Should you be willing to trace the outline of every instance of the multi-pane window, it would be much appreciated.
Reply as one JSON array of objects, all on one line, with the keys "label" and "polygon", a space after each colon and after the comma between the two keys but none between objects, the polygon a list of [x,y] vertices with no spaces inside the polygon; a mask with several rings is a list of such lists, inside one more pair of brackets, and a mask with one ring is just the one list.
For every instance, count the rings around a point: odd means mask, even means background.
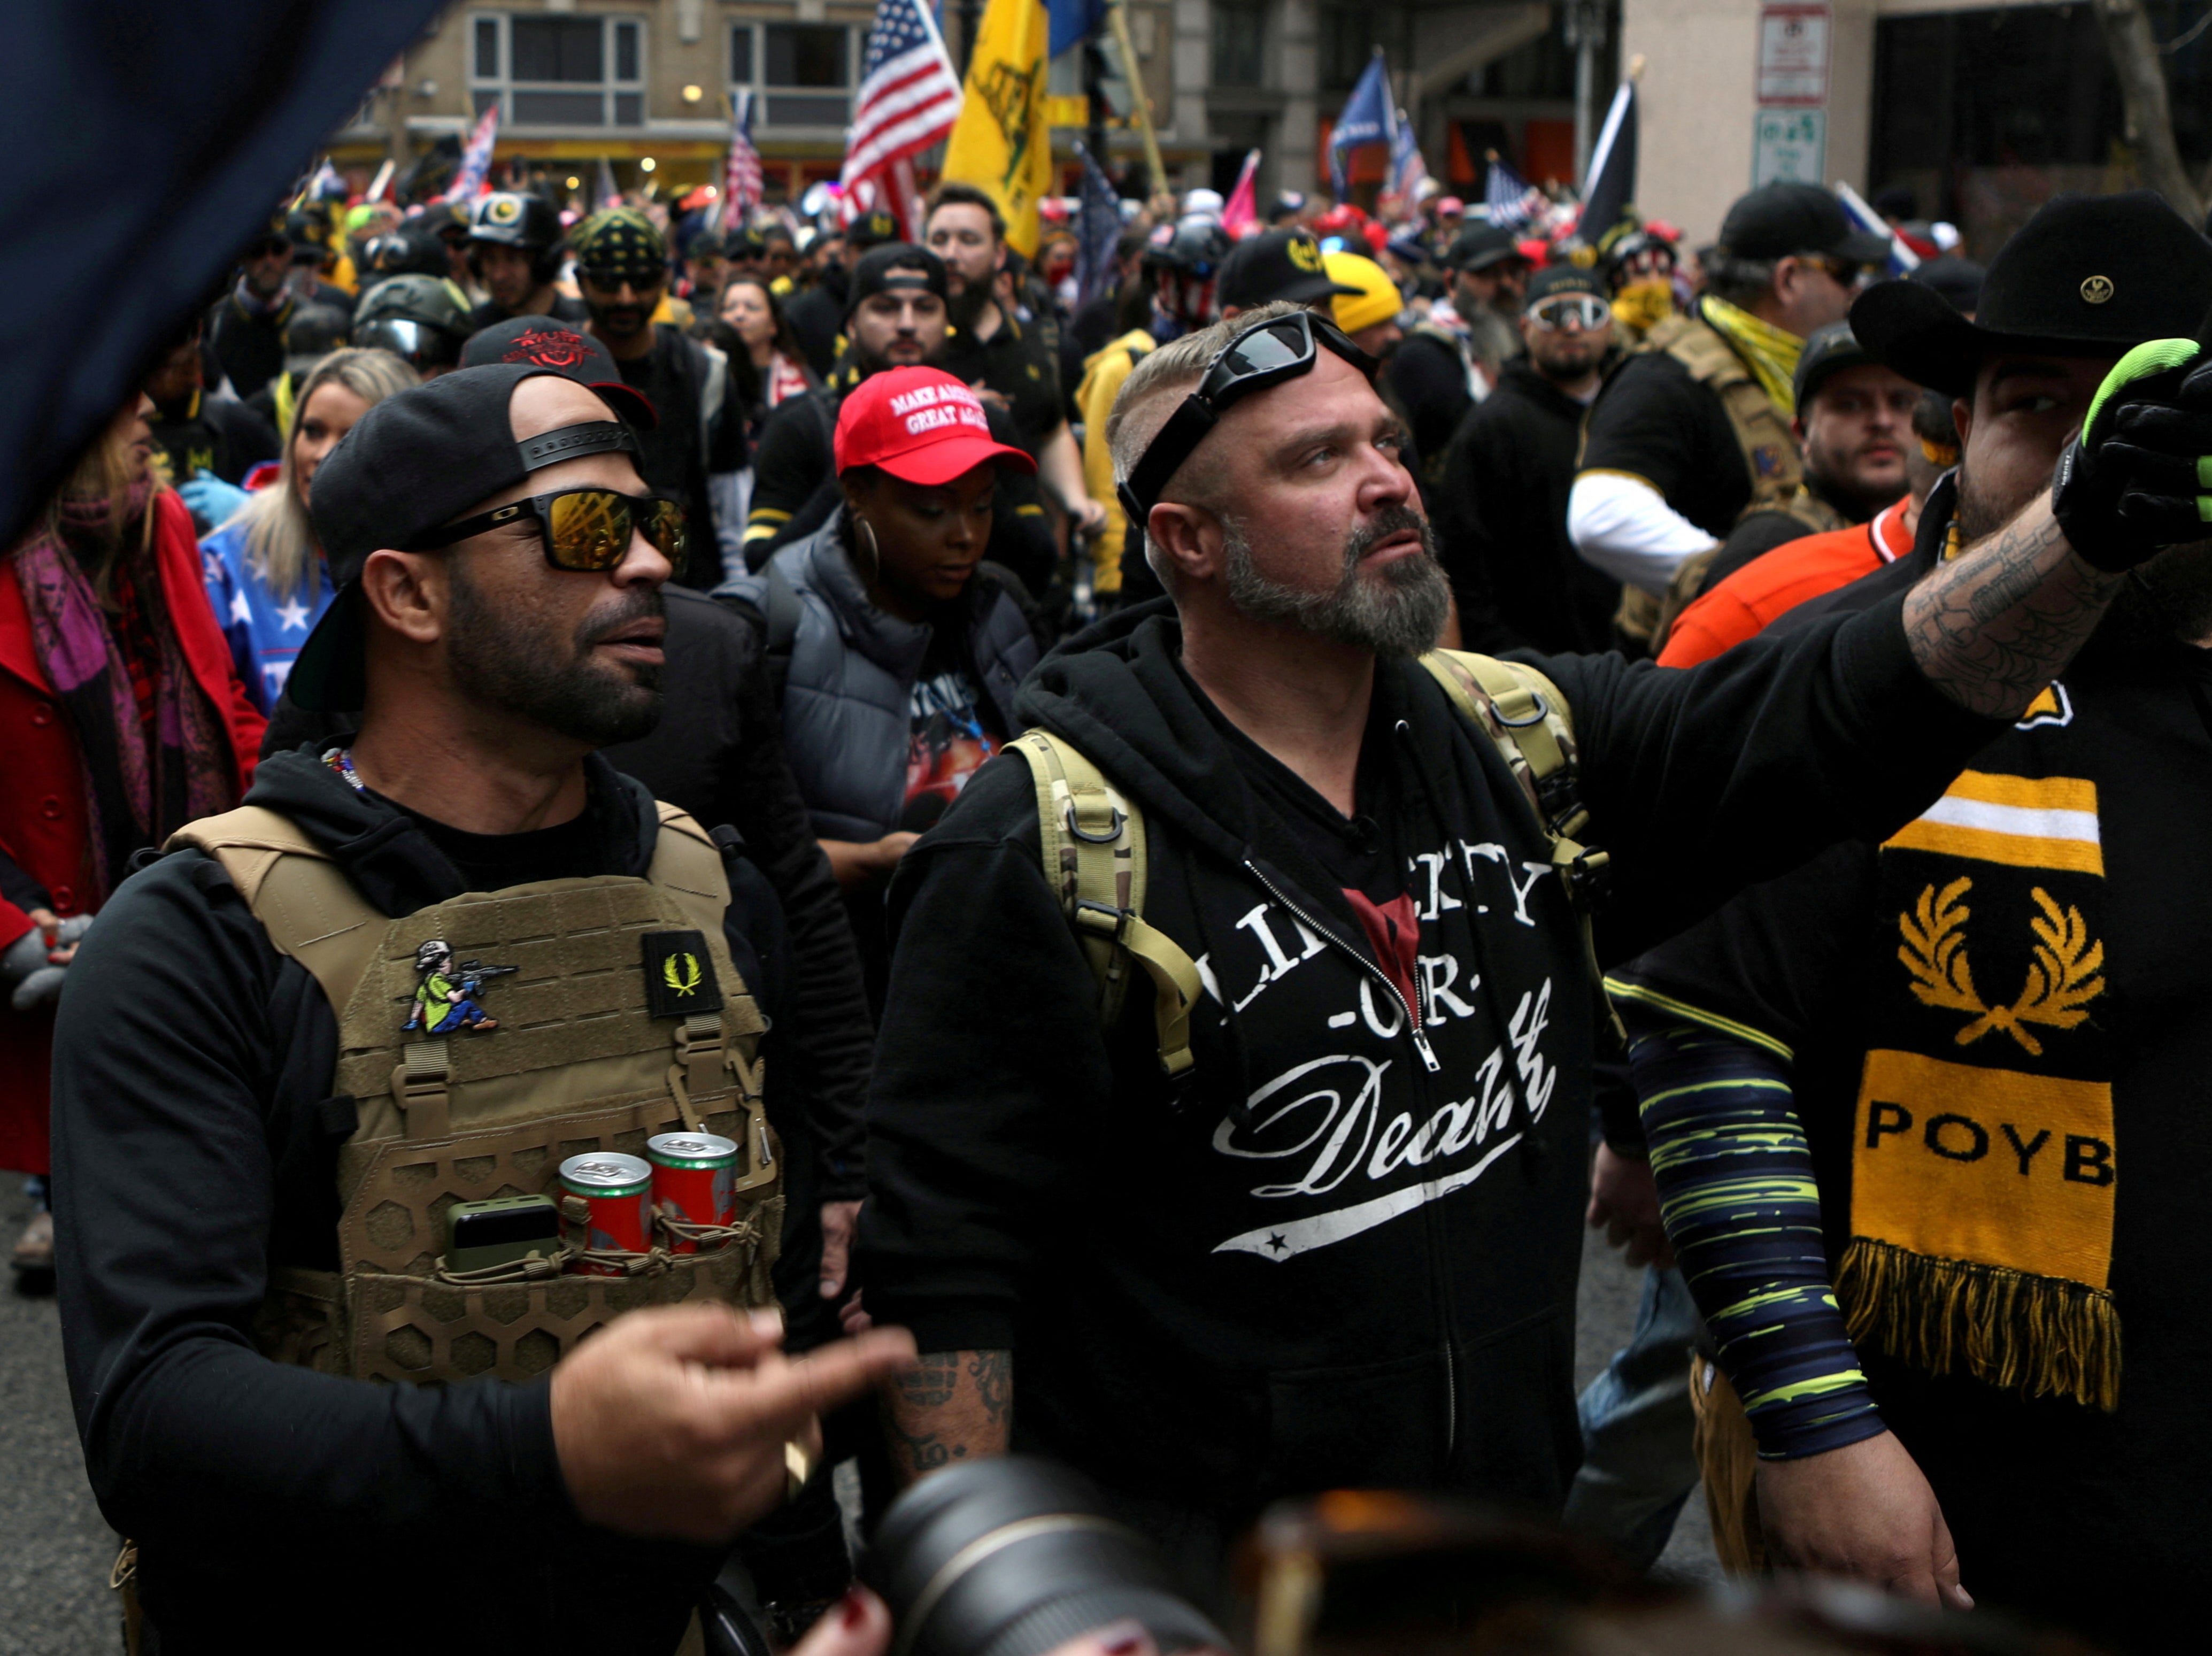
[{"label": "multi-pane window", "polygon": [[640,127],[644,124],[644,22],[635,17],[532,14],[481,14],[473,18],[470,66],[473,106],[477,113],[501,101],[503,123],[519,126]]},{"label": "multi-pane window", "polygon": [[1263,7],[1249,0],[1216,0],[1212,9],[1212,83],[1230,87],[1259,87],[1262,82]]},{"label": "multi-pane window", "polygon": [[748,90],[756,93],[757,125],[842,127],[851,119],[851,94],[857,82],[857,30],[840,24],[736,22],[730,28],[729,78],[732,93]]}]

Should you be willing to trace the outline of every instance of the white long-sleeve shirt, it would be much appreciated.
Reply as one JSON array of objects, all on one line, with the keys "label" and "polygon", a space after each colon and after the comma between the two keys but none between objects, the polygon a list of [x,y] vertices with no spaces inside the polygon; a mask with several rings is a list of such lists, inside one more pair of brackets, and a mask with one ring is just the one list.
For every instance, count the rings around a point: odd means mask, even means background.
[{"label": "white long-sleeve shirt", "polygon": [[1663,594],[1680,563],[1719,544],[1713,536],[1671,508],[1658,490],[1639,478],[1613,472],[1589,472],[1577,476],[1571,485],[1566,520],[1570,537],[1583,559],[1614,579],[1656,595]]}]

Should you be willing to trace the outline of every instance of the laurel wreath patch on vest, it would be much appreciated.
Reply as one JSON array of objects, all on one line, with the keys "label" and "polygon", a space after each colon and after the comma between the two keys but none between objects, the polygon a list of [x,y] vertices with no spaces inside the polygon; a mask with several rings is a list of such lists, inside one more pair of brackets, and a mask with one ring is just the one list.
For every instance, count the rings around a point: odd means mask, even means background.
[{"label": "laurel wreath patch on vest", "polygon": [[643,969],[649,1014],[653,1017],[684,1017],[720,1010],[724,1001],[704,935],[696,930],[654,931],[643,935]]}]

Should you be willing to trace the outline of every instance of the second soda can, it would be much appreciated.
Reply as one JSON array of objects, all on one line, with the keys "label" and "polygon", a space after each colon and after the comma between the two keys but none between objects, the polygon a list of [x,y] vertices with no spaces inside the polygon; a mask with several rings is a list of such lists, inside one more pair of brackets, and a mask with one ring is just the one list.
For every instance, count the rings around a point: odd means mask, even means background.
[{"label": "second soda can", "polygon": [[[665,1216],[690,1225],[726,1227],[735,1221],[738,1146],[732,1140],[715,1135],[684,1132],[659,1135],[648,1139],[646,1148],[651,1164],[653,1201]],[[698,1244],[690,1239],[672,1239],[672,1252],[696,1253]]]}]

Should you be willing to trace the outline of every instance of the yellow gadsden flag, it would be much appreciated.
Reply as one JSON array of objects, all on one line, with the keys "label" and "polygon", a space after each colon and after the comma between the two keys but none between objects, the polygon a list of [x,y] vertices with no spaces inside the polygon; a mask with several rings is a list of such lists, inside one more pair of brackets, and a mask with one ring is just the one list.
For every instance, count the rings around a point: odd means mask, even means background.
[{"label": "yellow gadsden flag", "polygon": [[1045,94],[1049,27],[1048,10],[1041,0],[988,0],[971,56],[960,114],[949,141],[941,177],[981,187],[996,201],[1006,222],[1006,242],[1026,258],[1035,257],[1040,237],[1039,202],[1052,188],[1052,167]]}]

